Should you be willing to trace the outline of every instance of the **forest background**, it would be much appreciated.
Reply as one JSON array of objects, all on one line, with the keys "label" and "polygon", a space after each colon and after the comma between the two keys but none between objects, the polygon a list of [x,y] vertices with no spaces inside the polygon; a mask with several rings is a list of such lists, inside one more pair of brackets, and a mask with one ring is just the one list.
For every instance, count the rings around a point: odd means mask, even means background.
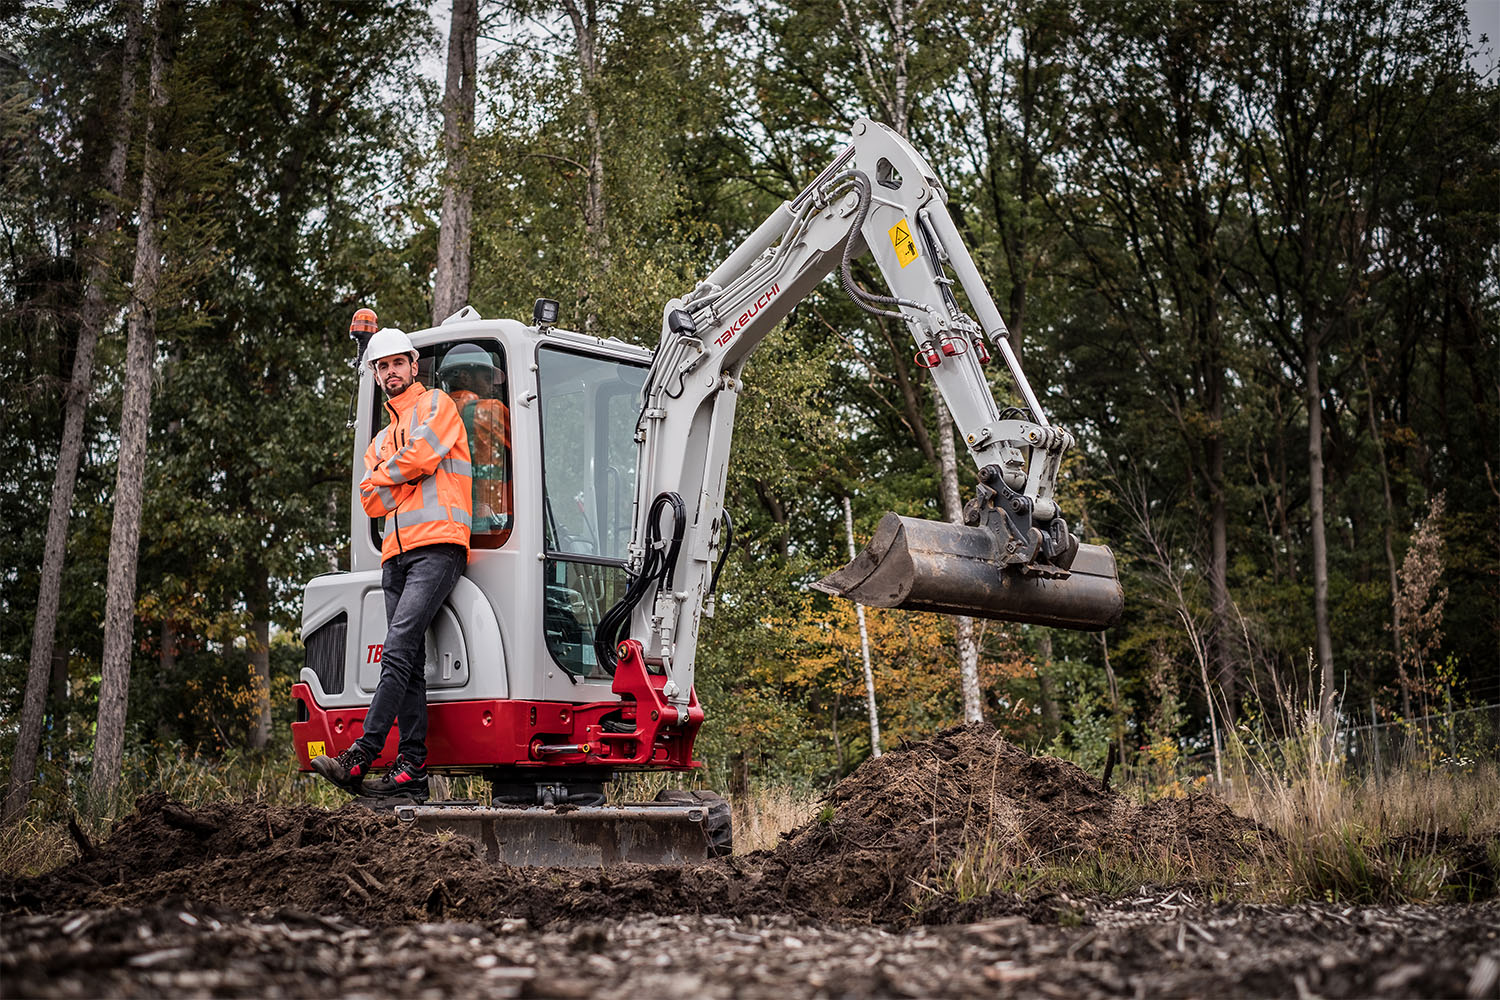
[{"label": "forest background", "polygon": [[[0,354],[8,395],[0,467],[0,688],[0,759],[12,773],[36,642],[49,516],[74,399],[80,460],[62,517],[66,545],[53,645],[40,664],[38,798],[58,803],[78,794],[91,771],[101,700],[121,707],[126,767],[172,754],[286,760],[303,582],[347,564],[351,312],[365,304],[406,330],[431,324],[445,193],[470,191],[469,301],[483,316],[527,318],[536,296],[560,299],[564,324],[653,347],[664,301],[683,292],[826,164],[859,114],[895,123],[933,164],[1051,418],[1078,436],[1059,489],[1072,524],[1115,549],[1128,601],[1123,623],[1100,636],[987,623],[977,628],[979,712],[1011,739],[1100,767],[1112,743],[1130,760],[1200,752],[1239,733],[1273,738],[1302,704],[1332,720],[1398,721],[1500,700],[1500,104],[1494,72],[1478,75],[1463,5],[1325,0],[1239,3],[905,0],[740,4],[489,1],[478,7],[473,116],[445,141],[444,88],[430,77],[449,48],[424,4],[139,2],[0,5]],[[707,785],[824,784],[870,754],[855,611],[806,587],[845,559],[844,497],[862,540],[886,510],[941,518],[941,417],[902,332],[860,311],[827,282],[798,308],[748,367],[727,500],[738,536],[698,658]],[[953,622],[933,616],[870,611],[875,687],[886,745],[964,718]],[[139,466],[139,557],[109,650],[107,594],[129,552],[116,525],[127,460]],[[122,446],[131,414],[149,422],[142,454]],[[105,682],[112,656],[128,667],[128,695]],[[143,408],[127,345],[150,374]]]}]

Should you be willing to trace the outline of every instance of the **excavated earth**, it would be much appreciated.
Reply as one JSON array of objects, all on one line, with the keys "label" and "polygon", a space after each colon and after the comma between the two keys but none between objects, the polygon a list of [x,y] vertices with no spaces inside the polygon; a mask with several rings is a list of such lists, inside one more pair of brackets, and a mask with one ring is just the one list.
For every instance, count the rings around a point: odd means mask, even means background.
[{"label": "excavated earth", "polygon": [[[964,996],[1496,996],[1500,986],[1500,903],[1434,907],[1268,906],[1209,902],[1246,869],[1279,857],[1278,839],[1208,796],[1137,806],[1067,762],[1030,756],[982,725],[955,728],[866,763],[833,790],[820,814],[769,851],[684,867],[625,866],[588,870],[491,867],[465,839],[427,834],[355,805],[334,812],[250,801],[190,809],[159,794],[143,797],[107,839],[70,864],[38,877],[0,882],[0,996],[638,996],[769,997]],[[1053,880],[1044,889],[995,875],[1050,861],[1138,873],[1137,883],[1115,899],[1091,896]]]}]

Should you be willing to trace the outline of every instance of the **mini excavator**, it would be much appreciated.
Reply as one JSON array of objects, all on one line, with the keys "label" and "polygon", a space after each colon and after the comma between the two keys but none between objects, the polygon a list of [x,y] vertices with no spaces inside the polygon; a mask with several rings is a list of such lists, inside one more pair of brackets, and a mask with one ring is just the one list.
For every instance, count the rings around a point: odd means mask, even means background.
[{"label": "mini excavator", "polygon": [[[694,692],[694,666],[702,619],[714,615],[714,591],[732,542],[732,520],[723,505],[735,412],[745,363],[775,326],[824,278],[837,271],[843,288],[864,310],[903,323],[955,422],[978,474],[962,525],[886,514],[864,552],[815,586],[859,603],[1085,630],[1103,630],[1122,615],[1123,595],[1110,549],[1079,542],[1053,494],[1060,464],[1074,437],[1049,423],[1007,338],[1007,329],[946,207],[946,194],[929,165],[900,135],[876,121],[859,118],[848,143],[805,190],[781,206],[691,291],[666,303],[656,350],[558,328],[557,302],[539,299],[531,322],[481,318],[470,306],[410,338],[419,352],[419,378],[456,396],[476,454],[471,560],[426,637],[430,769],[485,776],[493,788],[492,805],[408,802],[396,814],[425,828],[455,830],[480,842],[491,859],[513,863],[593,865],[617,861],[676,862],[727,852],[731,843],[727,803],[710,792],[668,792],[652,803],[606,804],[604,788],[621,771],[698,769],[692,746],[705,714]],[[383,419],[378,385],[362,370],[355,407],[349,571],[319,576],[305,586],[302,633],[306,660],[293,690],[297,714],[291,730],[302,769],[319,753],[338,754],[357,737],[379,674],[385,619],[380,570],[381,535],[393,527],[366,515],[359,503],[360,457]],[[1013,384],[1018,405],[1000,409],[986,377],[997,354]],[[871,292],[853,280],[851,261],[870,255],[890,294]],[[480,446],[482,407],[493,438]],[[376,767],[394,758],[395,732]]]}]

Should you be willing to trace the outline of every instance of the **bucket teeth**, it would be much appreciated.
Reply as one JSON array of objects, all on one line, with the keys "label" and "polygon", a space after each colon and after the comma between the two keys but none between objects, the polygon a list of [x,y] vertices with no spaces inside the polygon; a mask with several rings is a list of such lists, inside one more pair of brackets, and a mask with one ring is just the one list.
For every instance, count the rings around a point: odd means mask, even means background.
[{"label": "bucket teeth", "polygon": [[1097,632],[1117,622],[1123,611],[1123,594],[1112,552],[1105,546],[1081,544],[1068,570],[1030,569],[1008,566],[1002,559],[1002,541],[990,529],[886,514],[867,547],[846,566],[813,585],[821,591],[874,607],[910,609]]}]

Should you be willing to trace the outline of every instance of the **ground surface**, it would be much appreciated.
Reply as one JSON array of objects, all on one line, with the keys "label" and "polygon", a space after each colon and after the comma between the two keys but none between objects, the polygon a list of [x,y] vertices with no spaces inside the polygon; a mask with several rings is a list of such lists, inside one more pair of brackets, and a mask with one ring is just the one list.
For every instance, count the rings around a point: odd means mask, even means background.
[{"label": "ground surface", "polygon": [[[1208,797],[1135,806],[1068,763],[1028,755],[980,726],[950,731],[865,764],[835,789],[822,813],[771,851],[683,868],[529,869],[485,865],[468,841],[425,834],[354,806],[334,812],[244,802],[190,810],[161,796],[146,796],[108,838],[74,863],[37,878],[0,882],[0,994],[7,996],[642,996],[766,997],[961,996],[1500,996],[1500,903],[1439,907],[1269,906],[1209,903],[1244,870],[1276,858],[1280,842]],[[999,876],[1024,861],[1091,858],[1101,873],[1085,891],[1025,884]],[[1138,881],[1101,895],[1098,887],[1123,871]]]}]

